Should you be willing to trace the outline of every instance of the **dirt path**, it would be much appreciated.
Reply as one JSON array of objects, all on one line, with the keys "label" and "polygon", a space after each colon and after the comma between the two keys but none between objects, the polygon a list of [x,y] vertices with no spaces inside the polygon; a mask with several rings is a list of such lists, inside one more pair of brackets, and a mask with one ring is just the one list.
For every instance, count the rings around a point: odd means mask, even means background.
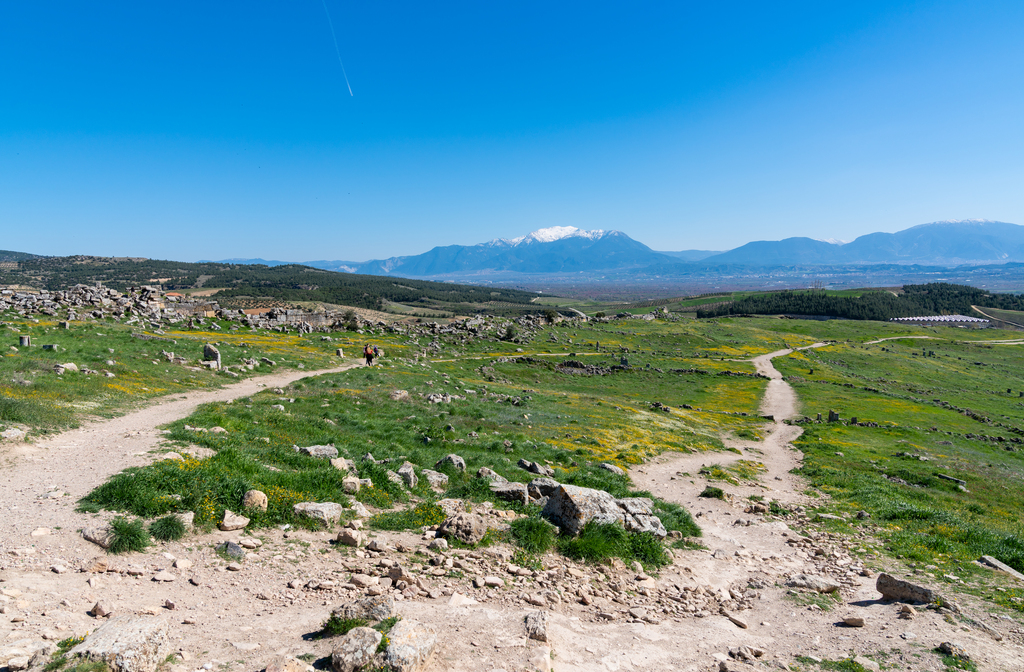
[{"label": "dirt path", "polygon": [[941,340],[937,337],[918,335],[908,335],[906,336],[887,337],[865,342],[864,345],[881,343],[882,342],[893,340],[914,339]]},{"label": "dirt path", "polygon": [[[348,370],[360,365],[360,360],[351,360],[339,367],[315,371],[294,370],[250,378],[219,389],[160,398],[151,405],[112,419],[87,421],[79,428],[34,442],[4,444],[2,456],[5,464],[0,474],[0,537],[16,538],[28,534],[37,527],[76,529],[87,520],[86,516],[74,512],[75,502],[110,477],[126,468],[150,463],[154,460],[150,452],[159,446],[162,436],[158,427],[188,415],[202,404],[245,397],[265,389],[286,385],[303,378]],[[62,492],[64,496],[45,498],[46,493]]]},{"label": "dirt path", "polygon": [[1017,323],[1006,319],[995,317],[985,312],[977,306],[972,305],[971,308],[985,317],[995,322],[1001,322],[1012,325],[1018,327],[1024,328],[1024,324]]},{"label": "dirt path", "polygon": [[[388,561],[407,563],[441,593],[396,602],[402,617],[435,625],[439,633],[437,653],[425,672],[481,672],[521,670],[568,672],[672,670],[692,672],[714,671],[734,646],[761,648],[768,669],[790,669],[796,655],[834,659],[886,651],[888,669],[941,672],[944,668],[931,651],[940,641],[958,641],[968,648],[983,670],[1019,670],[1024,651],[1015,642],[994,643],[988,636],[945,622],[939,614],[924,611],[913,621],[897,621],[897,606],[878,602],[873,578],[859,576],[847,544],[870,543],[866,538],[840,542],[823,537],[805,539],[792,530],[800,520],[774,521],[743,512],[750,494],[796,506],[805,502],[802,482],[790,472],[802,457],[790,444],[801,431],[781,421],[797,412],[798,399],[770,361],[792,351],[784,350],[753,359],[756,369],[770,378],[760,410],[773,418],[762,441],[726,441],[735,453],[666,454],[631,471],[635,485],[688,507],[702,528],[707,550],[675,550],[675,561],[655,578],[656,588],[633,589],[637,573],[570,564],[557,556],[546,556],[547,567],[562,579],[512,578],[506,556],[495,556],[495,549],[448,554],[470,564],[466,575],[498,575],[508,582],[504,589],[475,591],[462,581],[431,577],[406,554],[387,552]],[[234,672],[261,670],[282,655],[330,656],[331,641],[310,639],[334,605],[361,595],[356,586],[338,585],[354,573],[380,575],[383,560],[361,551],[339,553],[328,532],[259,530],[264,547],[250,551],[240,572],[229,571],[211,548],[224,539],[239,541],[245,532],[212,532],[155,547],[145,553],[110,557],[107,573],[76,572],[103,553],[75,531],[95,518],[73,512],[75,501],[118,470],[150,461],[161,437],[154,427],[186,415],[201,403],[250,395],[265,386],[283,385],[311,373],[291,372],[173,400],[20,448],[3,470],[0,494],[0,648],[44,638],[50,641],[95,629],[100,621],[86,614],[99,599],[116,613],[148,613],[168,619],[179,658],[168,672],[197,672],[199,667]],[[845,602],[828,611],[815,610],[786,597],[785,577],[800,572],[842,577]],[[721,486],[733,497],[728,501],[697,497],[706,484],[699,467],[714,462],[727,466],[740,458],[762,462],[767,470],[756,483]],[[738,613],[743,629],[714,609],[685,614],[674,600],[681,590],[697,590],[723,601],[738,590],[751,607]],[[559,593],[547,608],[549,641],[545,644],[526,639],[522,619],[537,608],[526,603],[527,592]],[[394,547],[397,542],[428,554],[429,535],[375,532],[376,540]],[[575,576],[595,594],[586,606],[564,585]],[[450,604],[448,594],[456,589],[483,601],[466,605]],[[845,628],[840,619],[850,614],[866,618],[864,628]],[[647,604],[648,621],[630,615],[636,604]],[[178,578],[168,582],[157,581],[163,569]],[[56,489],[68,494],[54,500],[43,496]],[[50,527],[48,534],[31,536],[36,527]],[[187,559],[192,568],[172,565]],[[332,372],[359,366],[355,361]]]}]

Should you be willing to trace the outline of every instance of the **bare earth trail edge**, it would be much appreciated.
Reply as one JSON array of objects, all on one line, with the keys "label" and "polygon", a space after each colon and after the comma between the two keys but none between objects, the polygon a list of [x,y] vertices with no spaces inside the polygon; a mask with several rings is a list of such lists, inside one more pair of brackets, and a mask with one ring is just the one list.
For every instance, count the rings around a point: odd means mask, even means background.
[{"label": "bare earth trail edge", "polygon": [[[785,578],[849,561],[848,548],[864,541],[836,542],[824,539],[801,549],[786,543],[798,535],[785,524],[742,512],[751,494],[793,505],[806,504],[803,481],[792,473],[802,457],[790,444],[802,431],[782,421],[798,413],[797,395],[770,362],[793,351],[783,350],[752,359],[758,371],[770,378],[760,410],[774,418],[763,441],[725,440],[742,453],[666,453],[632,470],[634,485],[689,508],[702,528],[708,550],[674,551],[675,561],[657,576],[658,587],[687,586],[715,592],[761,585],[750,609],[738,613],[746,629],[718,613],[683,617],[661,614],[650,624],[623,615],[629,604],[602,599],[583,607],[570,593],[548,608],[547,644],[526,639],[522,623],[527,612],[538,610],[519,601],[500,600],[455,606],[445,598],[397,602],[401,615],[434,625],[439,633],[437,650],[427,670],[473,671],[716,670],[731,647],[748,646],[765,650],[758,667],[728,669],[794,669],[796,655],[838,660],[858,654],[884,657],[891,670],[945,670],[932,651],[942,641],[959,641],[983,670],[1024,670],[1024,648],[1009,639],[997,642],[989,635],[925,611],[912,620],[897,620],[898,605],[880,602],[871,577],[850,577],[842,602],[829,611],[814,610],[786,598]],[[340,591],[287,590],[289,580],[337,574],[341,555],[327,551],[328,532],[293,531],[289,540],[278,530],[260,530],[268,554],[287,553],[246,565],[241,572],[227,572],[210,548],[221,540],[237,539],[244,533],[215,531],[123,558],[107,556],[112,565],[133,563],[146,571],[141,577],[75,572],[103,552],[75,531],[99,520],[73,511],[77,500],[121,469],[151,462],[162,435],[154,428],[190,414],[199,404],[252,395],[264,386],[284,385],[304,377],[354,368],[356,361],[329,371],[279,373],[161,403],[18,448],[6,454],[0,500],[0,543],[5,613],[0,619],[0,647],[31,638],[60,638],[93,630],[99,624],[86,613],[99,598],[118,612],[153,613],[170,620],[174,648],[182,653],[167,672],[189,672],[208,662],[218,669],[259,670],[282,655],[330,656],[331,640],[309,641],[334,605],[356,596]],[[765,464],[759,483],[725,487],[733,497],[728,501],[696,497],[707,483],[697,472],[709,462],[727,466],[740,458]],[[379,533],[378,539],[422,548],[428,542],[411,533]],[[180,575],[172,583],[150,580],[161,569]],[[844,616],[864,617],[861,629],[842,626]],[[174,557],[191,560],[191,572],[172,569]],[[54,501],[40,497],[55,488],[69,495]],[[621,614],[609,622],[596,616],[601,609]],[[29,536],[36,527],[51,527],[49,536]],[[67,564],[67,573],[52,573],[51,564]],[[168,601],[177,607],[173,612],[161,607]],[[632,575],[608,579],[629,582]]]}]

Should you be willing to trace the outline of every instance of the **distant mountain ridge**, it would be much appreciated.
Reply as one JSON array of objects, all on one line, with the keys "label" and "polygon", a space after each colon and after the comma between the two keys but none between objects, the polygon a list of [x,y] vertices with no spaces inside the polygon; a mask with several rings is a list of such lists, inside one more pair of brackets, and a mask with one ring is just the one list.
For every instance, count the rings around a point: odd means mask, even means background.
[{"label": "distant mountain ridge", "polygon": [[[989,220],[952,220],[919,225],[894,233],[870,233],[846,243],[797,237],[776,241],[755,241],[726,252],[688,250],[677,252],[657,252],[620,231],[582,230],[575,227],[547,227],[517,238],[493,240],[470,246],[456,245],[438,246],[422,254],[361,262],[339,261],[316,261],[294,262],[320,269],[352,273],[419,278],[455,278],[546,274],[620,272],[636,269],[669,276],[676,270],[721,267],[822,266],[892,264],[946,266],[1024,262],[1024,226]],[[261,263],[272,266],[294,263],[256,259],[227,259],[224,263]]]},{"label": "distant mountain ridge", "polygon": [[989,220],[939,221],[916,226],[894,233],[870,233],[842,245],[804,237],[797,237],[776,241],[757,241],[705,259],[702,263],[762,266],[804,264],[819,265],[888,263],[948,266],[1024,261],[1024,226]]}]

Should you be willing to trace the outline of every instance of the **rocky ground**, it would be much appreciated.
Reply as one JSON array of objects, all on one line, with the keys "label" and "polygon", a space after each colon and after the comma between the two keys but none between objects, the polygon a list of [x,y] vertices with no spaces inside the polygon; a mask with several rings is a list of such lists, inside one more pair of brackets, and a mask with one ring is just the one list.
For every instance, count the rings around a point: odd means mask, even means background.
[{"label": "rocky ground", "polygon": [[[654,577],[620,563],[597,567],[547,555],[541,570],[514,566],[511,549],[500,545],[478,550],[440,549],[433,531],[367,534],[359,549],[337,542],[334,534],[301,530],[215,531],[127,556],[108,556],[78,532],[110,517],[75,513],[76,501],[114,472],[149,461],[161,438],[156,426],[187,414],[199,403],[250,394],[260,385],[280,385],[307,373],[281,375],[174,400],[37,443],[4,444],[0,518],[0,667],[39,667],[58,640],[90,632],[120,616],[141,615],[166,624],[169,672],[209,669],[306,669],[290,656],[327,665],[338,640],[314,638],[334,608],[368,596],[391,601],[405,623],[425,626],[404,636],[431,650],[430,660],[404,668],[431,670],[683,670],[814,669],[813,659],[837,660],[860,654],[867,670],[876,662],[896,670],[945,670],[935,648],[947,641],[962,647],[981,670],[1024,670],[1024,638],[1019,624],[994,616],[966,597],[956,596],[961,613],[885,600],[876,588],[879,570],[925,585],[927,575],[907,576],[877,551],[879,544],[869,536],[841,537],[815,531],[798,478],[790,472],[801,457],[790,445],[801,429],[780,422],[798,411],[795,395],[770,364],[780,352],[755,359],[759,372],[771,378],[761,411],[775,418],[762,442],[731,442],[740,454],[665,454],[631,473],[636,486],[688,507],[704,531],[704,550],[672,549],[674,562]],[[732,500],[698,498],[707,483],[698,471],[712,461],[725,465],[739,459],[756,460],[767,467],[757,483],[729,487]],[[778,501],[794,512],[783,519],[750,504],[749,493]],[[500,528],[517,514],[493,505],[482,510],[489,524]],[[228,540],[246,549],[243,560],[221,557],[213,549]]]}]

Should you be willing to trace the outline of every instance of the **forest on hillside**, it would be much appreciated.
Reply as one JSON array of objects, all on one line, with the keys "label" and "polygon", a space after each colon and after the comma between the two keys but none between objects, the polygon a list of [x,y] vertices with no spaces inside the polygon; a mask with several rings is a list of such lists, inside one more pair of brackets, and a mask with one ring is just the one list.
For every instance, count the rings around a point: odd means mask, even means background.
[{"label": "forest on hillside", "polygon": [[1012,294],[992,293],[973,287],[948,283],[904,285],[902,291],[895,293],[885,290],[867,291],[859,296],[840,296],[813,290],[789,290],[752,295],[735,301],[697,310],[698,319],[740,314],[777,315],[782,314],[828,316],[859,320],[875,320],[886,321],[895,317],[962,314],[970,315],[972,305],[1012,310],[1024,310],[1024,296]]},{"label": "forest on hillside", "polygon": [[215,294],[212,299],[228,303],[233,298],[271,299],[288,302],[307,301],[330,303],[381,310],[386,302],[409,303],[451,310],[486,312],[491,308],[505,312],[536,311],[531,301],[537,294],[509,288],[472,286],[451,283],[333,272],[300,265],[269,266],[216,263],[190,263],[158,260],[78,256],[72,257],[45,257],[10,253],[18,268],[0,268],[0,284],[20,284],[53,291],[77,285],[98,283],[119,290],[146,285],[157,285],[168,291],[197,288],[225,288]]}]

